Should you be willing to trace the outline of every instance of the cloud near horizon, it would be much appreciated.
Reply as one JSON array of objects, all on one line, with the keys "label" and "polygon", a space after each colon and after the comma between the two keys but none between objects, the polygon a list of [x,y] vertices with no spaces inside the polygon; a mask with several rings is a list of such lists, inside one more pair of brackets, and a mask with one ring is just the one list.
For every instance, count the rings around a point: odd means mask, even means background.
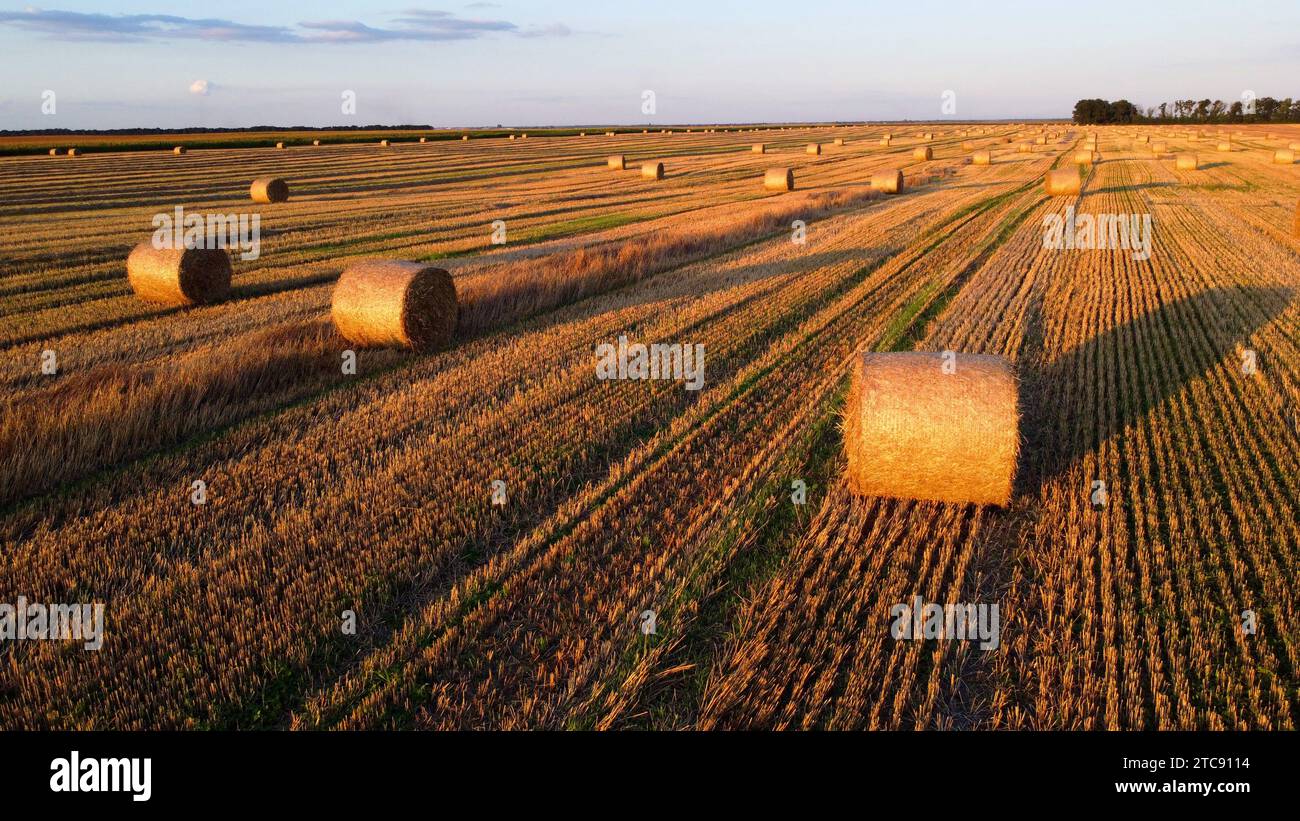
[{"label": "cloud near horizon", "polygon": [[252,25],[216,18],[191,18],[161,14],[128,14],[114,15],[31,8],[24,11],[0,11],[0,25],[43,34],[55,39],[83,41],[136,42],[181,39],[233,42],[347,44],[404,41],[444,41],[471,40],[498,33],[530,38],[571,36],[575,31],[561,23],[525,28],[509,21],[462,18],[444,10],[408,9],[389,21],[387,27],[374,27],[357,20],[303,21],[294,27]]}]

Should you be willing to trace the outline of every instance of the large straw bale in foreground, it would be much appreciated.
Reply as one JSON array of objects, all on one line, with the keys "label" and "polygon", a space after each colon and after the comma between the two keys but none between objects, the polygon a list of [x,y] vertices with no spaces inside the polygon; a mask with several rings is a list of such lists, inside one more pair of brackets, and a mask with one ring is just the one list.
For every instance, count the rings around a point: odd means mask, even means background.
[{"label": "large straw bale in foreground", "polygon": [[127,276],[133,291],[143,300],[175,306],[205,304],[220,301],[230,293],[232,270],[229,254],[223,249],[157,249],[151,240],[140,243],[132,250],[127,259]]},{"label": "large straw bale in foreground", "polygon": [[786,191],[793,190],[794,186],[794,177],[792,169],[784,168],[771,168],[766,171],[764,177],[764,188],[771,190],[777,190]]},{"label": "large straw bale in foreground", "polygon": [[962,354],[951,360],[956,369],[946,373],[943,353],[874,353],[862,352],[854,363],[850,391],[844,410],[844,442],[848,462],[846,476],[851,491],[861,495],[965,503],[1006,505],[1011,497],[1019,448],[1018,386],[1011,364],[1002,357]]},{"label": "large straw bale in foreground", "polygon": [[1077,166],[1063,168],[1049,171],[1045,176],[1045,186],[1047,194],[1051,196],[1077,195],[1081,192],[1082,178]]},{"label": "large straw bale in foreground", "polygon": [[351,342],[361,346],[400,347],[427,350],[443,347],[450,343],[455,328],[458,310],[456,291],[450,274],[443,269],[421,263],[395,260],[368,260],[351,265],[343,272],[333,292],[331,313],[333,322],[339,333]]},{"label": "large straw bale in foreground", "polygon": [[276,203],[288,201],[289,196],[289,187],[283,179],[277,178],[259,178],[254,180],[250,186],[250,196],[253,201],[261,203]]},{"label": "large straw bale in foreground", "polygon": [[897,169],[886,169],[873,175],[871,181],[871,187],[875,190],[888,194],[898,194],[903,192],[905,181],[903,173]]}]

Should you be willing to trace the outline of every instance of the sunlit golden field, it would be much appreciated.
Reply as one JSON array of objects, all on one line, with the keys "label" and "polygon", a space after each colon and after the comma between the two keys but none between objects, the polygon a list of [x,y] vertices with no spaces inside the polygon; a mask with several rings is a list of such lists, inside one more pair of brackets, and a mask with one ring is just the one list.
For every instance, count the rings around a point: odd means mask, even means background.
[{"label": "sunlit golden field", "polygon": [[[104,648],[85,653],[76,642],[11,642],[0,655],[0,728],[845,728],[1294,729],[1300,716],[1297,580],[1300,544],[1300,165],[1274,163],[1274,151],[1300,140],[1300,126],[1167,127],[947,123],[561,136],[349,143],[0,157],[0,601],[104,602]],[[857,496],[845,481],[841,420],[855,350],[996,353],[1016,363],[1021,401],[1019,470],[1006,508]],[[373,257],[435,262],[453,274],[461,314],[453,344],[433,352],[361,348],[354,375],[339,366],[351,344],[330,323],[331,288],[346,266]],[[125,258],[178,204],[188,211],[260,214],[261,257],[234,261],[233,293],[218,304],[178,310],[139,300],[127,284]],[[891,606],[919,596],[930,602],[998,602],[1001,646],[891,638]],[[595,349],[619,339],[702,344],[707,354],[702,390],[671,380],[597,380]],[[1045,248],[1045,216],[1073,213],[1151,215],[1151,252]],[[1044,174],[1074,165],[1087,134],[1098,136],[1080,196],[1047,196]],[[282,176],[293,190],[287,204],[251,203],[250,181]],[[907,181],[899,196],[872,190],[872,175],[897,167]],[[765,170],[791,167],[794,191],[765,190]],[[662,181],[640,175],[650,160],[665,163]],[[807,484],[806,505],[791,500],[794,480]],[[1198,168],[1179,170],[1180,153],[1196,153]],[[1257,633],[1242,631],[1245,610],[1257,614]]]}]

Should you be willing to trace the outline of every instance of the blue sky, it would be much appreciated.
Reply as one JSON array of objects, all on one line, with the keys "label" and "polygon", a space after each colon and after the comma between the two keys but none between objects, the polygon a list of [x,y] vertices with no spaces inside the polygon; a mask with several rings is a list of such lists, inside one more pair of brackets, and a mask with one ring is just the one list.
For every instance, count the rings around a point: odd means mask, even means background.
[{"label": "blue sky", "polygon": [[[1151,104],[1183,97],[1239,99],[1244,90],[1276,97],[1300,96],[1300,4],[1297,0],[1141,2],[899,2],[667,0],[442,3],[401,0],[396,3],[149,0],[113,3],[55,0],[40,8],[0,4],[0,129],[429,123],[436,126],[715,122],[774,120],[1067,117],[1076,99],[1097,96]],[[356,92],[356,115],[341,111],[344,90]],[[655,91],[655,114],[642,114],[643,91]],[[945,90],[954,92],[955,115],[941,109]],[[45,91],[54,91],[54,114],[41,112]]]}]

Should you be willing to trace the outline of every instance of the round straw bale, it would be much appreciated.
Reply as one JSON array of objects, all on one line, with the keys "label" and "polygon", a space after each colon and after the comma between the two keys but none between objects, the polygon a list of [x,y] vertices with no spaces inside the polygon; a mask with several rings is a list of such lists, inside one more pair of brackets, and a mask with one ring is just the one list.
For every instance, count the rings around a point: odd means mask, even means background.
[{"label": "round straw bale", "polygon": [[1198,158],[1196,154],[1188,153],[1179,153],[1176,159],[1176,168],[1179,170],[1198,170]]},{"label": "round straw bale", "polygon": [[1217,150],[1220,152],[1229,152],[1232,150],[1232,146],[1231,142],[1224,141],[1218,143]]},{"label": "round straw bale", "polygon": [[130,253],[127,260],[127,271],[129,283],[136,295],[147,301],[179,306],[218,302],[229,294],[232,272],[230,257],[224,249],[157,249],[151,240],[138,244]]},{"label": "round straw bale", "polygon": [[1139,135],[1135,137],[1135,141],[1144,144],[1149,143],[1150,139],[1149,135]]},{"label": "round straw bale", "polygon": [[626,170],[626,159],[624,155],[612,155],[607,158],[607,167],[611,169],[620,170]]},{"label": "round straw bale", "polygon": [[1164,153],[1167,149],[1167,143],[1162,141],[1158,141],[1150,144],[1150,149],[1152,153]]},{"label": "round straw bale", "polygon": [[991,153],[988,151],[977,151],[972,154],[972,163],[975,165],[991,165]]},{"label": "round straw bale", "polygon": [[962,149],[969,151],[974,150],[975,146],[975,143],[971,141],[963,141],[961,145]]},{"label": "round straw bale", "polygon": [[177,155],[181,155],[186,153],[186,147],[178,145],[173,148],[173,153]]},{"label": "round straw bale", "polygon": [[844,146],[845,142],[844,138],[834,138],[833,144],[837,146]]},{"label": "round straw bale", "polygon": [[1044,136],[1040,136],[1035,138],[1035,143],[1039,145],[1045,145],[1047,142],[1047,138]]},{"label": "round straw bale", "polygon": [[873,174],[871,181],[872,189],[888,194],[899,194],[903,192],[905,184],[905,178],[900,169],[886,169]]},{"label": "round straw bale", "polygon": [[1032,151],[1032,147],[1029,143],[1024,142],[1017,144],[1017,151],[1020,153],[1028,153]]},{"label": "round straw bale", "polygon": [[880,138],[880,144],[886,146],[890,145],[892,139],[892,135],[886,134]]},{"label": "round straw bale", "polygon": [[283,142],[277,142],[275,147],[278,149],[284,149],[285,147],[285,143]]},{"label": "round straw bale", "polygon": [[931,132],[925,132],[922,136],[924,140],[928,141],[932,141],[934,138],[934,134]]},{"label": "round straw bale", "polygon": [[661,162],[646,162],[641,165],[641,177],[646,179],[659,180],[663,179],[664,175],[664,164]]},{"label": "round straw bale", "polygon": [[67,156],[74,157],[81,155],[81,151],[76,147],[67,149]]},{"label": "round straw bale", "polygon": [[462,141],[467,141],[470,139],[469,135],[462,135],[461,138]]},{"label": "round straw bale", "polygon": [[1295,152],[1288,149],[1280,149],[1274,152],[1273,161],[1274,163],[1283,164],[1293,164],[1295,160]]},{"label": "round straw bale", "polygon": [[59,152],[59,148],[50,148],[48,152],[49,156],[56,156]]},{"label": "round straw bale", "polygon": [[928,146],[921,146],[914,149],[913,154],[913,159],[919,161],[924,161],[931,160],[933,157],[932,149]]},{"label": "round straw bale", "polygon": [[420,143],[427,143],[427,138],[425,137],[420,137],[419,140]]},{"label": "round straw bale", "polygon": [[765,153],[765,145],[762,143],[757,143],[752,145],[751,152],[761,154]]},{"label": "round straw bale", "polygon": [[1081,192],[1082,180],[1077,165],[1049,171],[1045,176],[1045,186],[1048,196],[1077,195]]},{"label": "round straw bale", "polygon": [[611,131],[607,131],[604,136],[611,137],[615,136],[615,132]]},{"label": "round straw bale", "polygon": [[320,146],[321,144],[321,140],[319,139],[314,139],[312,144],[314,145],[312,146]]},{"label": "round straw bale", "polygon": [[388,139],[383,139],[379,141],[379,147],[389,147],[390,143]]},{"label": "round straw bale", "polygon": [[1085,151],[1076,151],[1074,155],[1074,163],[1078,164],[1090,165],[1094,162],[1093,151],[1083,150]]},{"label": "round straw bale", "polygon": [[[854,364],[843,424],[848,486],[855,494],[959,503],[1006,505],[1011,499],[1020,443],[1017,381],[1011,364],[1003,357],[962,354],[949,361],[944,354],[927,352],[879,353],[860,352]],[[956,369],[944,368],[951,360]]]},{"label": "round straw bale", "polygon": [[275,203],[288,201],[289,195],[289,187],[283,179],[277,178],[258,178],[253,181],[250,187],[250,196],[253,201],[263,203]]},{"label": "round straw bale", "polygon": [[508,139],[514,141],[517,137],[517,135],[513,134],[508,135]]},{"label": "round straw bale", "polygon": [[771,168],[766,171],[764,177],[764,187],[769,190],[777,190],[786,191],[793,190],[794,186],[794,177],[792,169],[781,167],[783,168]]},{"label": "round straw bale", "polygon": [[450,274],[443,269],[421,263],[395,260],[367,260],[350,265],[341,275],[333,291],[331,313],[333,322],[340,334],[353,343],[364,346],[391,346],[427,350],[445,346],[450,343],[455,328],[458,310],[456,291]]},{"label": "round straw bale", "polygon": [[821,155],[821,147],[819,143],[810,143],[806,145],[805,153],[811,155]]}]

